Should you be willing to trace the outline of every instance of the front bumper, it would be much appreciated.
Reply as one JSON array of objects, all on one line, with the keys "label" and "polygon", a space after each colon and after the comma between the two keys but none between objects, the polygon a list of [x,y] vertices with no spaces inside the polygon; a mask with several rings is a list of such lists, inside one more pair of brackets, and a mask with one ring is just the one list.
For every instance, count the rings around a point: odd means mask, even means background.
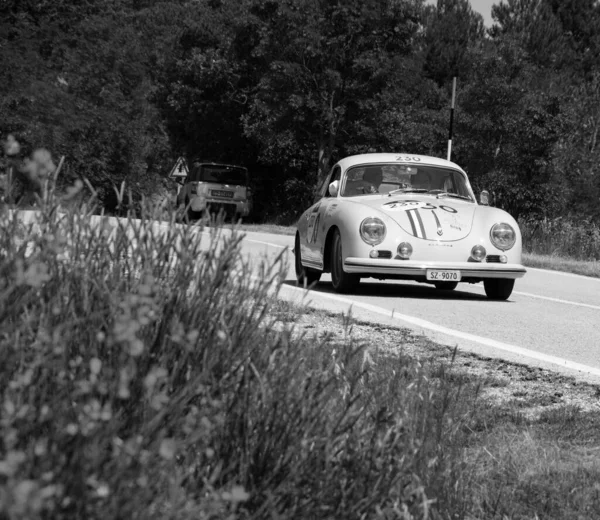
[{"label": "front bumper", "polygon": [[349,257],[344,260],[344,272],[381,277],[411,279],[422,281],[426,279],[426,274],[428,269],[461,271],[461,281],[480,281],[484,279],[515,279],[523,277],[526,273],[526,269],[521,264],[510,264],[478,262],[422,262],[416,261],[371,259]]}]

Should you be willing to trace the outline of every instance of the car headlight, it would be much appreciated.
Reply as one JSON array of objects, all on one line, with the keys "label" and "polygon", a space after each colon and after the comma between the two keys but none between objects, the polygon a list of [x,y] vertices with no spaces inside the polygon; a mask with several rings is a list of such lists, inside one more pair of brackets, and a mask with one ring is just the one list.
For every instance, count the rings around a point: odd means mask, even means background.
[{"label": "car headlight", "polygon": [[511,249],[514,245],[516,241],[516,234],[513,228],[508,223],[498,223],[491,228],[490,237],[492,244],[499,249],[503,251]]},{"label": "car headlight", "polygon": [[381,219],[374,217],[368,217],[361,222],[360,229],[360,234],[363,241],[372,246],[380,244],[385,239],[386,233],[386,227],[384,223]]}]

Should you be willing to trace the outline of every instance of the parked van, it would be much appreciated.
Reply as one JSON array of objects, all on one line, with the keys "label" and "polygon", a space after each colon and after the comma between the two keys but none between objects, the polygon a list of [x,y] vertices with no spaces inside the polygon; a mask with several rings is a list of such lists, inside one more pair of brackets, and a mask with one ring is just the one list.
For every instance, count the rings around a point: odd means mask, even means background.
[{"label": "parked van", "polygon": [[228,218],[248,217],[252,209],[252,197],[249,174],[247,168],[241,166],[218,163],[194,162],[190,170],[190,174],[184,179],[177,198],[178,205],[185,205],[188,209],[188,214],[191,219],[199,218],[205,213],[218,213],[221,209]]}]

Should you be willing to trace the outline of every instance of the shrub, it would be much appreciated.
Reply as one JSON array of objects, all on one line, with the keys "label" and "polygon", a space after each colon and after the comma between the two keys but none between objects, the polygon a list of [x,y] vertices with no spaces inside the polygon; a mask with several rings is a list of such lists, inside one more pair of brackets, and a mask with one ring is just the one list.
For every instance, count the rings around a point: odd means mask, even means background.
[{"label": "shrub", "polygon": [[560,217],[555,219],[529,220],[523,220],[519,222],[523,238],[523,245],[525,250],[532,253],[552,255],[564,257],[570,257],[577,260],[600,260],[600,227],[594,220],[584,219],[577,221]]},{"label": "shrub", "polygon": [[470,394],[467,388],[451,385],[437,366],[433,378],[429,368],[408,357],[385,355],[350,340],[339,342],[309,338],[278,322],[272,307],[285,268],[283,258],[252,265],[241,254],[242,235],[234,228],[188,226],[158,222],[156,212],[144,211],[141,219],[106,220],[92,215],[92,207],[61,214],[50,204],[43,204],[35,223],[23,225],[23,217],[5,210],[0,221],[0,479],[0,518],[385,518],[440,517],[441,512],[461,509],[466,487],[457,441]]}]

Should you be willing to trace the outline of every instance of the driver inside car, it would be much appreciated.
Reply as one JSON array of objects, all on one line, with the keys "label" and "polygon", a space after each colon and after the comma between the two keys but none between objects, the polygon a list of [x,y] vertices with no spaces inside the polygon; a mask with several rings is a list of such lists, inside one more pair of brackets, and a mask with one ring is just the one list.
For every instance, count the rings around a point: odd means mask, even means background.
[{"label": "driver inside car", "polygon": [[367,167],[363,175],[364,186],[363,187],[364,193],[379,193],[379,188],[382,182],[383,178],[383,173],[381,167]]}]

